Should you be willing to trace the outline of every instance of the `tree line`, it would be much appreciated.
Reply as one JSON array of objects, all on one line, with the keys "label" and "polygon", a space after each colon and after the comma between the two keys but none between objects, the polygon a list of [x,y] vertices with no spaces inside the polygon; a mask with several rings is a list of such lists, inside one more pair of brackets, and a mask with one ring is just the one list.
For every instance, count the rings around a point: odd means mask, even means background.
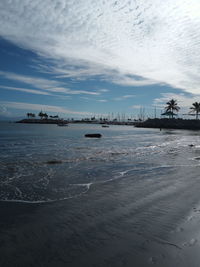
[{"label": "tree line", "polygon": [[[166,115],[172,118],[179,112],[180,108],[177,103],[177,100],[173,99],[172,99],[166,103],[165,112],[162,114],[160,115]],[[196,117],[196,119],[198,119],[200,112],[200,102],[194,102],[190,108],[190,111],[188,115],[195,115]],[[59,119],[59,116],[57,115],[54,116],[50,115],[50,117],[47,113],[43,113],[41,110],[38,114],[38,116],[42,119],[49,119],[47,118],[55,119]],[[28,118],[34,118],[37,116],[33,113],[28,113],[26,114]],[[90,119],[93,120],[96,118],[94,117]],[[177,113],[174,113],[175,112]]]},{"label": "tree line", "polygon": [[[38,116],[42,119],[46,119],[50,118],[55,119],[59,119],[59,116],[58,115],[52,116],[50,114],[50,117],[47,113],[43,113],[41,110],[38,114]],[[33,113],[28,113],[26,114],[28,118],[34,118],[37,116]]]},{"label": "tree line", "polygon": [[[177,100],[171,99],[170,101],[166,103],[167,106],[165,108],[165,113],[162,115],[167,115],[172,118],[173,118],[174,115],[177,115],[173,112],[177,112],[181,109],[180,108],[177,103]],[[197,120],[200,113],[200,102],[194,102],[190,108],[190,110],[189,114],[192,115],[194,115],[190,113],[194,113],[194,114],[196,117]]]}]

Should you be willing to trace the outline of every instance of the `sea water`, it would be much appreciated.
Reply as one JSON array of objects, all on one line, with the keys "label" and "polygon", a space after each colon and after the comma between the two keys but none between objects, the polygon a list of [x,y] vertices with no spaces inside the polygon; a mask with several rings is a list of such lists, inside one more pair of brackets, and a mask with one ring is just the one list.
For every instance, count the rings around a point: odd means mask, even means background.
[{"label": "sea water", "polygon": [[[66,127],[60,127],[56,125],[32,124],[0,123],[0,200],[37,202],[54,201],[70,198],[86,193],[94,183],[99,185],[117,179],[126,179],[126,177],[131,177],[139,183],[143,182],[145,186],[149,179],[163,186],[171,188],[180,181],[176,177],[175,173],[182,171],[184,176],[188,168],[192,168],[194,173],[199,171],[200,163],[200,147],[199,132],[180,131],[176,130],[141,129],[130,126],[118,126],[112,125],[108,128],[102,128],[101,125],[79,124],[70,124]],[[103,138],[84,138],[85,133],[101,133]]]}]

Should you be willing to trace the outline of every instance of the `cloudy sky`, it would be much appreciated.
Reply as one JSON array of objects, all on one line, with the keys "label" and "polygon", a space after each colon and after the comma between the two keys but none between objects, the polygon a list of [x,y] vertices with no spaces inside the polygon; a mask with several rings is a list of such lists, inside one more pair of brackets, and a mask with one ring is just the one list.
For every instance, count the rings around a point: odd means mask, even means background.
[{"label": "cloudy sky", "polygon": [[154,107],[161,110],[169,99],[176,98],[183,114],[194,101],[200,101],[200,0],[194,0],[64,0],[0,0],[0,88],[1,92],[0,103],[0,117],[22,116],[28,112],[33,112],[37,113],[42,110],[50,114],[59,114],[65,117],[83,117],[98,114],[118,113],[137,114],[140,107],[145,107],[146,113],[154,112]]}]

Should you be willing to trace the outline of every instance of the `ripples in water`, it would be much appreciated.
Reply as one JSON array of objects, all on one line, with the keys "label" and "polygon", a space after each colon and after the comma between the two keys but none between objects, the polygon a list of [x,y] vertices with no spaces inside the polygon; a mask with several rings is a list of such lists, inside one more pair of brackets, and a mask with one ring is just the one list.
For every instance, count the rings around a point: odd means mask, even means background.
[{"label": "ripples in water", "polygon": [[[77,128],[70,133],[70,126],[61,137],[58,128],[52,128],[51,135],[44,135],[44,128],[40,127],[34,133],[27,131],[25,136],[21,137],[20,132],[17,131],[9,136],[3,136],[1,143],[0,168],[1,175],[0,186],[0,199],[5,201],[28,201],[32,202],[55,201],[75,197],[85,193],[95,184],[100,185],[104,183],[127,177],[134,179],[138,177],[154,176],[163,175],[170,170],[186,166],[198,166],[199,155],[198,144],[194,140],[198,136],[187,136],[170,133],[171,134],[155,131],[145,132],[143,129],[141,134],[140,130],[128,127],[119,127],[109,128],[108,135],[104,134],[102,140],[90,140],[83,138],[83,129]],[[196,143],[195,147],[189,147],[188,144]],[[195,165],[192,159],[196,160],[198,164]]]}]

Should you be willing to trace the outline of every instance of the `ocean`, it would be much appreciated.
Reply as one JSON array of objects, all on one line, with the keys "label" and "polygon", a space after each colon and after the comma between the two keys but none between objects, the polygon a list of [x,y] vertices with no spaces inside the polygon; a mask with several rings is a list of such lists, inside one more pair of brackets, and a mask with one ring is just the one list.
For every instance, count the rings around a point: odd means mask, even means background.
[{"label": "ocean", "polygon": [[[24,124],[1,122],[0,127],[0,266],[7,267],[22,266],[67,266],[71,267],[92,266],[107,267],[132,266],[136,267],[151,266],[199,266],[199,239],[197,231],[193,232],[199,219],[200,187],[200,131],[146,129],[129,126],[121,126],[111,125],[108,129],[96,124],[70,124],[66,127],[60,127],[56,125]],[[86,133],[101,133],[103,138],[84,138]]]}]

